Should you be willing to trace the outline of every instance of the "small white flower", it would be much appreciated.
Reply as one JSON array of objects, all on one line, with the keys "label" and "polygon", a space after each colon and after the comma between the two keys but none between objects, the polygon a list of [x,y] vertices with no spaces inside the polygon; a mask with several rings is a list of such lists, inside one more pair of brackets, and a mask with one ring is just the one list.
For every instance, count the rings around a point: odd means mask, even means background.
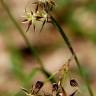
[{"label": "small white flower", "polygon": [[21,22],[24,23],[28,23],[28,26],[26,32],[28,31],[31,25],[33,25],[35,31],[36,20],[37,22],[35,15],[36,14],[31,11],[32,12],[27,12],[25,9],[25,16],[22,17],[26,18]]},{"label": "small white flower", "polygon": [[36,6],[35,12],[30,11],[29,13],[25,8],[25,14],[24,18],[26,18],[21,22],[26,23],[28,23],[28,26],[26,32],[27,32],[32,24],[33,27],[35,32],[35,26],[37,21],[42,21],[43,23],[40,31],[42,31],[43,28],[46,22],[51,22],[49,21],[50,17],[50,13],[52,10],[55,4],[56,3],[52,0],[37,0],[39,1],[32,3],[37,5]]}]

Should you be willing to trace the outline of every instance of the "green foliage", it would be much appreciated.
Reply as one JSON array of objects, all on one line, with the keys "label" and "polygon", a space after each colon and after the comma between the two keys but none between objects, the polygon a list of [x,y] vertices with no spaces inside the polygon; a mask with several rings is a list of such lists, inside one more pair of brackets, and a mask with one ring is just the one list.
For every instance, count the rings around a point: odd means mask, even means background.
[{"label": "green foliage", "polygon": [[[12,66],[12,71],[13,71],[15,75],[18,79],[19,81],[20,79],[21,83],[23,83],[26,77],[26,75],[23,70],[23,64],[21,63],[21,59],[22,60],[20,55],[18,54],[21,54],[17,51],[13,49],[15,51],[10,50],[12,51],[11,54],[12,52],[11,56]],[[22,64],[22,65],[21,66],[21,64]]]},{"label": "green foliage", "polygon": [[6,21],[3,20],[5,19],[0,18],[0,32],[3,32],[7,29],[6,25]]},{"label": "green foliage", "polygon": [[23,67],[24,65],[22,61],[23,60],[22,56],[19,51],[15,49],[11,49],[11,57],[12,65],[11,63],[12,67],[12,72],[13,70],[12,74],[13,72],[16,77],[20,82],[23,87],[26,87],[30,85],[30,80],[31,82],[34,76],[35,76],[38,71],[40,71],[40,69],[36,68],[32,69],[32,71],[28,74],[26,74]]}]

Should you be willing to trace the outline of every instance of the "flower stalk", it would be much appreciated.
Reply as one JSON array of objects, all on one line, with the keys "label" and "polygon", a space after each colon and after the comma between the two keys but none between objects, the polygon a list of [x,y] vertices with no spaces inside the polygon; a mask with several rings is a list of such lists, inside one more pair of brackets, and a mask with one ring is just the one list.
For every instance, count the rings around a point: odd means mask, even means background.
[{"label": "flower stalk", "polygon": [[85,81],[86,87],[87,87],[90,94],[90,96],[93,96],[93,93],[88,81],[85,75],[84,74],[83,70],[80,64],[75,52],[73,48],[72,47],[71,43],[70,43],[68,38],[64,31],[63,30],[60,25],[52,15],[51,17],[52,23],[57,30],[61,35],[64,40],[64,41],[67,45],[69,49],[72,54],[72,55],[74,58],[76,62],[78,68],[81,76],[82,76]]}]

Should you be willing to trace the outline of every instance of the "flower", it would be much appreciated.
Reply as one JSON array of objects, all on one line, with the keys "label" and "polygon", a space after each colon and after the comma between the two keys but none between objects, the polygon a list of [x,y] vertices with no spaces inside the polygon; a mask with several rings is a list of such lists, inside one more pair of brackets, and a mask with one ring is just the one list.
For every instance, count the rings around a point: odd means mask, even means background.
[{"label": "flower", "polygon": [[49,18],[47,13],[43,10],[38,11],[40,10],[36,11],[38,12],[31,12],[33,11],[27,12],[25,9],[25,16],[22,17],[26,18],[21,22],[24,23],[28,23],[28,26],[26,32],[28,31],[31,25],[33,25],[34,30],[35,32],[35,26],[37,21],[39,21],[43,22],[42,25],[41,30],[40,28],[40,32],[41,32],[46,22],[49,22]]},{"label": "flower", "polygon": [[28,31],[31,25],[33,25],[35,31],[35,28],[36,18],[31,10],[31,12],[27,12],[25,9],[25,16],[22,17],[26,18],[21,22],[23,23],[27,23],[28,21],[28,26],[26,32]]},{"label": "flower", "polygon": [[37,18],[38,16],[42,18],[40,20],[43,22],[41,27],[40,32],[41,32],[46,22],[50,23],[48,13],[47,13],[43,10],[41,11],[37,11],[36,15],[37,13]]},{"label": "flower", "polygon": [[21,22],[24,23],[28,23],[28,26],[26,32],[28,31],[31,25],[33,25],[34,30],[35,32],[35,26],[37,21],[41,21],[39,20],[44,17],[46,15],[42,16],[44,15],[40,14],[37,12],[36,13],[31,11],[29,13],[25,8],[25,16],[22,17],[26,18]]}]

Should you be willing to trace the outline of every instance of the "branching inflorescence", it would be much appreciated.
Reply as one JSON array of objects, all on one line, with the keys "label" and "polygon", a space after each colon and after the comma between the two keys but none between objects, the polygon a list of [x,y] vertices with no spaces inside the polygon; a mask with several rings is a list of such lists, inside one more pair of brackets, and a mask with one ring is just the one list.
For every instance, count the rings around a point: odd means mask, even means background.
[{"label": "branching inflorescence", "polygon": [[34,86],[33,85],[31,91],[30,92],[27,90],[23,88],[24,89],[22,89],[27,96],[75,96],[75,95],[78,91],[79,89],[79,85],[75,79],[71,78],[70,77],[69,82],[70,86],[74,88],[74,91],[69,95],[67,93],[64,87],[64,84],[62,83],[64,80],[65,79],[68,80],[65,78],[64,77],[64,75],[68,75],[69,71],[70,71],[69,66],[69,62],[70,64],[69,60],[70,61],[69,59],[68,62],[67,62],[56,72],[54,76],[55,76],[59,79],[55,81],[57,82],[54,82],[51,87],[51,93],[47,93],[43,91],[41,91],[41,90],[43,86],[46,82],[44,81],[45,82],[39,81],[38,80]]},{"label": "branching inflorescence", "polygon": [[[45,23],[52,23],[61,35],[62,36],[70,51],[75,60],[79,71],[84,80],[90,94],[90,96],[93,96],[93,93],[89,83],[85,75],[81,66],[74,50],[73,49],[71,44],[70,43],[68,38],[65,33],[61,27],[58,23],[57,20],[54,19],[52,15],[51,17],[51,13],[55,6],[55,1],[51,0],[38,0],[32,3],[32,4],[36,6],[35,11],[32,11],[32,10],[28,12],[27,8],[26,10],[25,8],[25,14],[24,18],[26,18],[21,22],[26,23],[28,23],[28,26],[26,31],[28,31],[31,25],[33,25],[35,31],[35,26],[37,22],[42,22],[42,26],[40,31],[42,31],[43,27],[44,27]],[[46,96],[50,96],[73,96],[77,93],[78,89],[78,83],[77,82],[74,78],[70,79],[70,86],[75,87],[77,87],[77,88],[71,95],[67,95],[67,94],[62,83],[63,78],[64,78],[63,76],[69,72],[69,63],[67,63],[67,66],[65,63],[59,71],[55,74],[56,75],[57,73],[60,75],[56,76],[60,79],[57,82],[52,84],[52,93],[49,95]],[[24,39],[26,43],[30,48],[32,52],[40,64],[41,64],[42,67],[42,65],[42,63],[40,59],[35,51],[27,39],[24,33],[23,32],[23,31],[19,25],[16,21],[14,17],[11,13],[8,7],[4,1],[5,0],[0,0],[1,3],[5,10],[16,27],[19,31],[18,31],[22,36]],[[43,95],[39,94],[40,91],[44,84],[44,82],[40,81],[38,81],[35,85],[34,87],[33,85],[31,92],[27,91],[26,89],[22,89],[25,93],[28,96],[39,96],[37,95],[41,96],[45,95],[45,96],[47,95],[44,93]],[[50,76],[43,67],[42,68],[42,70],[46,75],[48,78],[49,76],[48,80],[53,79],[51,78],[55,75],[51,75],[53,76]]]},{"label": "branching inflorescence", "polygon": [[[55,6],[56,5],[54,0],[36,0],[38,1],[31,3],[34,4],[36,6],[35,9],[35,11],[32,11],[32,10],[28,12],[25,8],[25,14],[26,12],[25,16],[25,20],[24,18],[23,23],[24,23],[28,22],[28,26],[26,31],[28,31],[31,25],[33,25],[34,30],[35,32],[35,26],[37,22],[42,22],[42,26],[40,30],[41,32],[45,24],[46,23],[52,23],[61,35],[63,38],[69,49],[72,54],[72,56],[73,56],[75,60],[79,71],[81,76],[82,76],[85,81],[85,83],[87,87],[90,94],[90,96],[93,96],[93,93],[88,81],[87,80],[85,74],[84,75],[83,70],[81,66],[74,50],[72,47],[72,45],[70,43],[68,38],[63,30],[56,20],[54,18],[51,13],[53,10]],[[59,91],[59,96],[67,96],[67,95],[63,87],[62,86],[62,80],[63,76],[65,75],[64,72],[63,74],[61,69],[61,73],[64,75],[62,76],[63,75],[58,75],[62,78],[60,78],[58,83],[56,84],[61,88],[62,92],[60,93]],[[78,83],[73,79],[71,80],[70,81],[70,85],[74,87],[78,86]],[[74,96],[74,95],[77,91],[76,89],[70,96]],[[58,90],[57,93],[55,95],[57,96]],[[64,71],[64,66],[63,69]]]},{"label": "branching inflorescence", "polygon": [[32,87],[31,91],[30,92],[26,89],[22,89],[27,96],[70,96],[74,96],[78,90],[79,89],[77,89],[69,95],[67,95],[66,91],[65,90],[61,84],[62,83],[54,83],[52,84],[52,88],[51,93],[47,93],[47,94],[44,92],[40,92],[40,91],[43,86],[43,82],[41,81],[37,81],[35,85],[33,86]]}]

